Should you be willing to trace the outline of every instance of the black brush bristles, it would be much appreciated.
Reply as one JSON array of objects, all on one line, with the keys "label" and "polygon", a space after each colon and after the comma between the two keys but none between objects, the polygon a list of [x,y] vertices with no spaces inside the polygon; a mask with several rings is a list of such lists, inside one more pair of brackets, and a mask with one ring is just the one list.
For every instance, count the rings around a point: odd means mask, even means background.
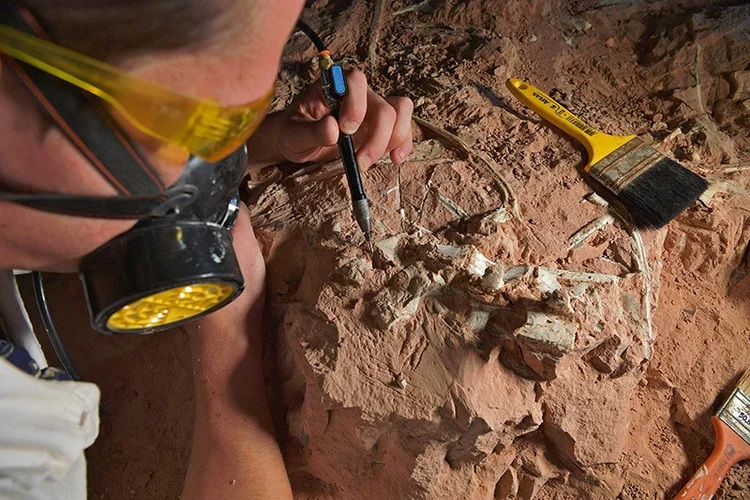
[{"label": "black brush bristles", "polygon": [[616,196],[623,204],[631,216],[636,227],[646,229],[659,228],[665,225],[687,208],[706,190],[709,184],[705,178],[692,172],[675,161],[668,158],[662,158],[622,189]]}]

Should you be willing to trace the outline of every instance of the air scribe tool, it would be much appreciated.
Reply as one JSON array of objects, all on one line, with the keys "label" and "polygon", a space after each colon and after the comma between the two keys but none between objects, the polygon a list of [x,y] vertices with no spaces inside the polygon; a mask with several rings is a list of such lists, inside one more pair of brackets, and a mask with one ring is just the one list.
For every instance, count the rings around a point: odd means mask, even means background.
[{"label": "air scribe tool", "polygon": [[[373,250],[372,239],[371,220],[369,204],[362,182],[357,161],[352,136],[339,133],[338,146],[345,171],[352,200],[352,205],[354,216],[367,241],[371,254]],[[322,41],[309,26],[302,22],[298,22],[297,27],[309,37],[319,52],[318,57],[322,86],[325,98],[334,118],[338,121],[341,101],[347,92],[346,80],[343,69],[340,65],[335,63]]]}]

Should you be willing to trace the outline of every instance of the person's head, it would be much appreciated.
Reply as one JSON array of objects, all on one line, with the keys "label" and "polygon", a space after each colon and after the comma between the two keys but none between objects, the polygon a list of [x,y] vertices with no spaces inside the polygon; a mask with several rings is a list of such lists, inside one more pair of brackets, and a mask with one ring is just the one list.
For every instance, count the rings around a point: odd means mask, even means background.
[{"label": "person's head", "polygon": [[[210,97],[223,104],[242,104],[262,98],[273,85],[284,45],[301,11],[303,0],[282,0],[270,2],[258,0],[72,0],[58,3],[45,0],[25,0],[24,4],[38,17],[55,43],[114,65],[132,74],[196,97]],[[0,61],[0,185],[6,189],[91,195],[114,195],[114,191],[58,129],[42,114],[28,91]],[[0,202],[0,268],[75,270],[80,258],[133,225],[135,221],[114,221],[64,216],[42,212],[7,202]],[[185,164],[180,161],[171,162],[151,155],[152,162],[167,186],[175,181]],[[151,145],[145,142],[140,145],[148,157]]]}]

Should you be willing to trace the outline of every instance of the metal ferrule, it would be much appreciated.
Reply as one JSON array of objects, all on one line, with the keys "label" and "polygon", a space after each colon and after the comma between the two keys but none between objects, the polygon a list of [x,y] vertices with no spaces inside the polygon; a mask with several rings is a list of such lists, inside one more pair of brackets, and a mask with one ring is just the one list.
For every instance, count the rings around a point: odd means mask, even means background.
[{"label": "metal ferrule", "polygon": [[334,62],[332,58],[331,58],[329,54],[322,54],[318,56],[319,67],[321,71],[325,71],[329,69],[330,67],[334,65]]},{"label": "metal ferrule", "polygon": [[355,218],[361,230],[365,233],[371,233],[371,218],[368,199],[353,200],[353,210]]},{"label": "metal ferrule", "polygon": [[589,173],[611,191],[616,194],[621,191],[643,173],[664,157],[651,147],[644,144],[641,139],[636,138],[629,141],[592,166]]},{"label": "metal ferrule", "polygon": [[715,415],[724,422],[750,445],[750,398],[739,388],[736,387],[732,395]]}]

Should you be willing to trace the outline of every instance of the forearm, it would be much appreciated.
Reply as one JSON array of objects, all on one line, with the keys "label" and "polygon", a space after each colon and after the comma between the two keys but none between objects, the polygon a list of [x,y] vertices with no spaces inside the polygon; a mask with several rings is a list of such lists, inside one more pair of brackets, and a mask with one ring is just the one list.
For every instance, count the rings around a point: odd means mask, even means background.
[{"label": "forearm", "polygon": [[282,111],[278,111],[268,115],[260,127],[247,141],[248,155],[248,169],[251,171],[286,161],[285,157],[278,151],[279,138],[282,116]]},{"label": "forearm", "polygon": [[[195,377],[195,405],[196,411],[192,453],[182,499],[232,498],[275,499],[292,497],[282,458],[275,436],[265,390],[260,339],[260,314],[252,314],[259,322],[242,325],[201,325],[201,330],[191,333],[191,347]],[[230,342],[225,350],[215,339],[204,339],[205,335],[222,336],[231,328],[249,328],[246,343]]]},{"label": "forearm", "polygon": [[275,499],[291,498],[291,490],[281,454],[274,433],[272,420],[267,400],[262,361],[262,320],[264,299],[265,267],[261,253],[251,227],[247,210],[243,207],[234,230],[234,245],[246,284],[244,291],[236,300],[219,311],[185,327],[189,338],[195,386],[195,416],[193,446],[182,499],[232,498]]}]

